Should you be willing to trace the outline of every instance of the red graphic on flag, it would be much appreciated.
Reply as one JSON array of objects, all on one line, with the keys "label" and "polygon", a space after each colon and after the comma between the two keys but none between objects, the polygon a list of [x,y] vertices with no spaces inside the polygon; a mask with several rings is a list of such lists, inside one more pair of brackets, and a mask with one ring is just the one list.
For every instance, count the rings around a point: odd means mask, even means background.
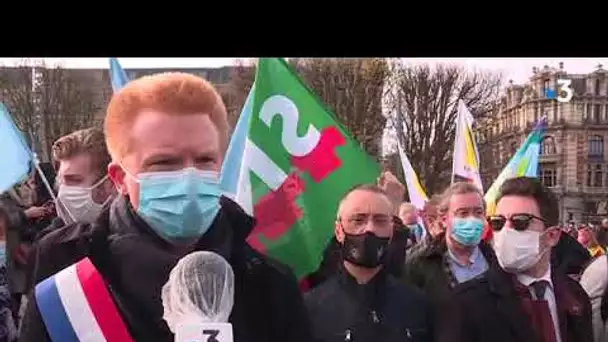
[{"label": "red graphic on flag", "polygon": [[305,186],[305,182],[295,173],[291,173],[277,190],[270,192],[261,198],[259,202],[254,205],[254,215],[256,219],[256,225],[247,240],[252,247],[260,252],[264,252],[265,247],[260,240],[260,235],[269,240],[276,240],[286,232],[294,224],[302,217],[303,213],[301,209],[296,205],[295,201],[296,197],[303,193]]},{"label": "red graphic on flag", "polygon": [[340,167],[342,162],[336,154],[336,149],[337,147],[345,144],[345,139],[337,128],[333,126],[330,126],[322,130],[320,139],[316,147],[308,155],[300,157],[292,157],[291,161],[294,166],[303,171],[308,172],[314,182],[318,183],[334,171]]}]

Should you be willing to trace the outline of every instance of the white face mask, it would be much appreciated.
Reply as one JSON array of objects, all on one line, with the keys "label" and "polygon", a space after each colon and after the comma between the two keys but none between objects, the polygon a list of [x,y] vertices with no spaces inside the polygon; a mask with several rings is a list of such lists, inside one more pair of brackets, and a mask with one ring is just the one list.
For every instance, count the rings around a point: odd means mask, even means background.
[{"label": "white face mask", "polygon": [[493,235],[494,247],[497,258],[503,269],[510,273],[521,273],[531,268],[537,264],[542,257],[548,250],[540,251],[540,238],[543,233],[531,230],[517,231],[511,228],[505,227]]},{"label": "white face mask", "polygon": [[112,198],[110,195],[103,204],[96,203],[92,197],[92,191],[103,183],[108,177],[107,175],[91,187],[82,187],[76,186],[60,185],[57,198],[59,202],[57,206],[58,214],[66,224],[77,222],[86,223],[92,223],[100,213],[103,208]]}]

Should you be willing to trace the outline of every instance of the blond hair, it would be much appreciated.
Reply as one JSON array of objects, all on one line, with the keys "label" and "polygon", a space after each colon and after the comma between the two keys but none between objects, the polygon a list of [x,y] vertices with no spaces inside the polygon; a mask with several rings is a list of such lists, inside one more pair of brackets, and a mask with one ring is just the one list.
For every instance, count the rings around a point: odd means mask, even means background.
[{"label": "blond hair", "polygon": [[408,202],[403,202],[399,207],[399,213],[409,213],[416,212],[417,208],[412,204]]}]

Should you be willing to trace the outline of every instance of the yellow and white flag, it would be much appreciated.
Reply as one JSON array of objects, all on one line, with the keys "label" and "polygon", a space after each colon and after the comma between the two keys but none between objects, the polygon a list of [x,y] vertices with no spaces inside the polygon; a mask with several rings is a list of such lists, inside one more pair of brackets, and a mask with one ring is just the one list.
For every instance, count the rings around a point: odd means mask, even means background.
[{"label": "yellow and white flag", "polygon": [[456,123],[456,134],[454,146],[453,162],[452,183],[459,181],[465,180],[473,183],[483,192],[483,186],[481,180],[479,169],[479,156],[472,129],[474,118],[462,100],[459,100],[458,107],[458,111]]},{"label": "yellow and white flag", "polygon": [[400,142],[398,142],[398,148],[403,170],[408,193],[410,201],[417,209],[422,210],[425,204],[428,200],[428,197],[426,193],[423,189],[419,181],[418,177],[402,147]]}]

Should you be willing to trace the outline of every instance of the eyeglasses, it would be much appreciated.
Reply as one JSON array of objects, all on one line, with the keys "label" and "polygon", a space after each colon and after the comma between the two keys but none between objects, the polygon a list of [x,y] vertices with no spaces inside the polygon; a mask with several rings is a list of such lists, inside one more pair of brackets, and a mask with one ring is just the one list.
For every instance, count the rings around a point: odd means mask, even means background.
[{"label": "eyeglasses", "polygon": [[390,215],[382,214],[356,214],[345,219],[337,218],[341,223],[353,228],[359,228],[364,226],[371,220],[373,225],[381,228],[388,227],[393,223],[393,219]]},{"label": "eyeglasses", "polygon": [[499,231],[503,228],[507,221],[511,221],[511,225],[514,230],[521,231],[526,230],[529,226],[532,220],[535,219],[540,221],[546,224],[546,220],[537,216],[531,214],[523,213],[518,214],[513,214],[509,219],[502,215],[497,215],[488,217],[488,222],[490,226],[493,231]]}]

